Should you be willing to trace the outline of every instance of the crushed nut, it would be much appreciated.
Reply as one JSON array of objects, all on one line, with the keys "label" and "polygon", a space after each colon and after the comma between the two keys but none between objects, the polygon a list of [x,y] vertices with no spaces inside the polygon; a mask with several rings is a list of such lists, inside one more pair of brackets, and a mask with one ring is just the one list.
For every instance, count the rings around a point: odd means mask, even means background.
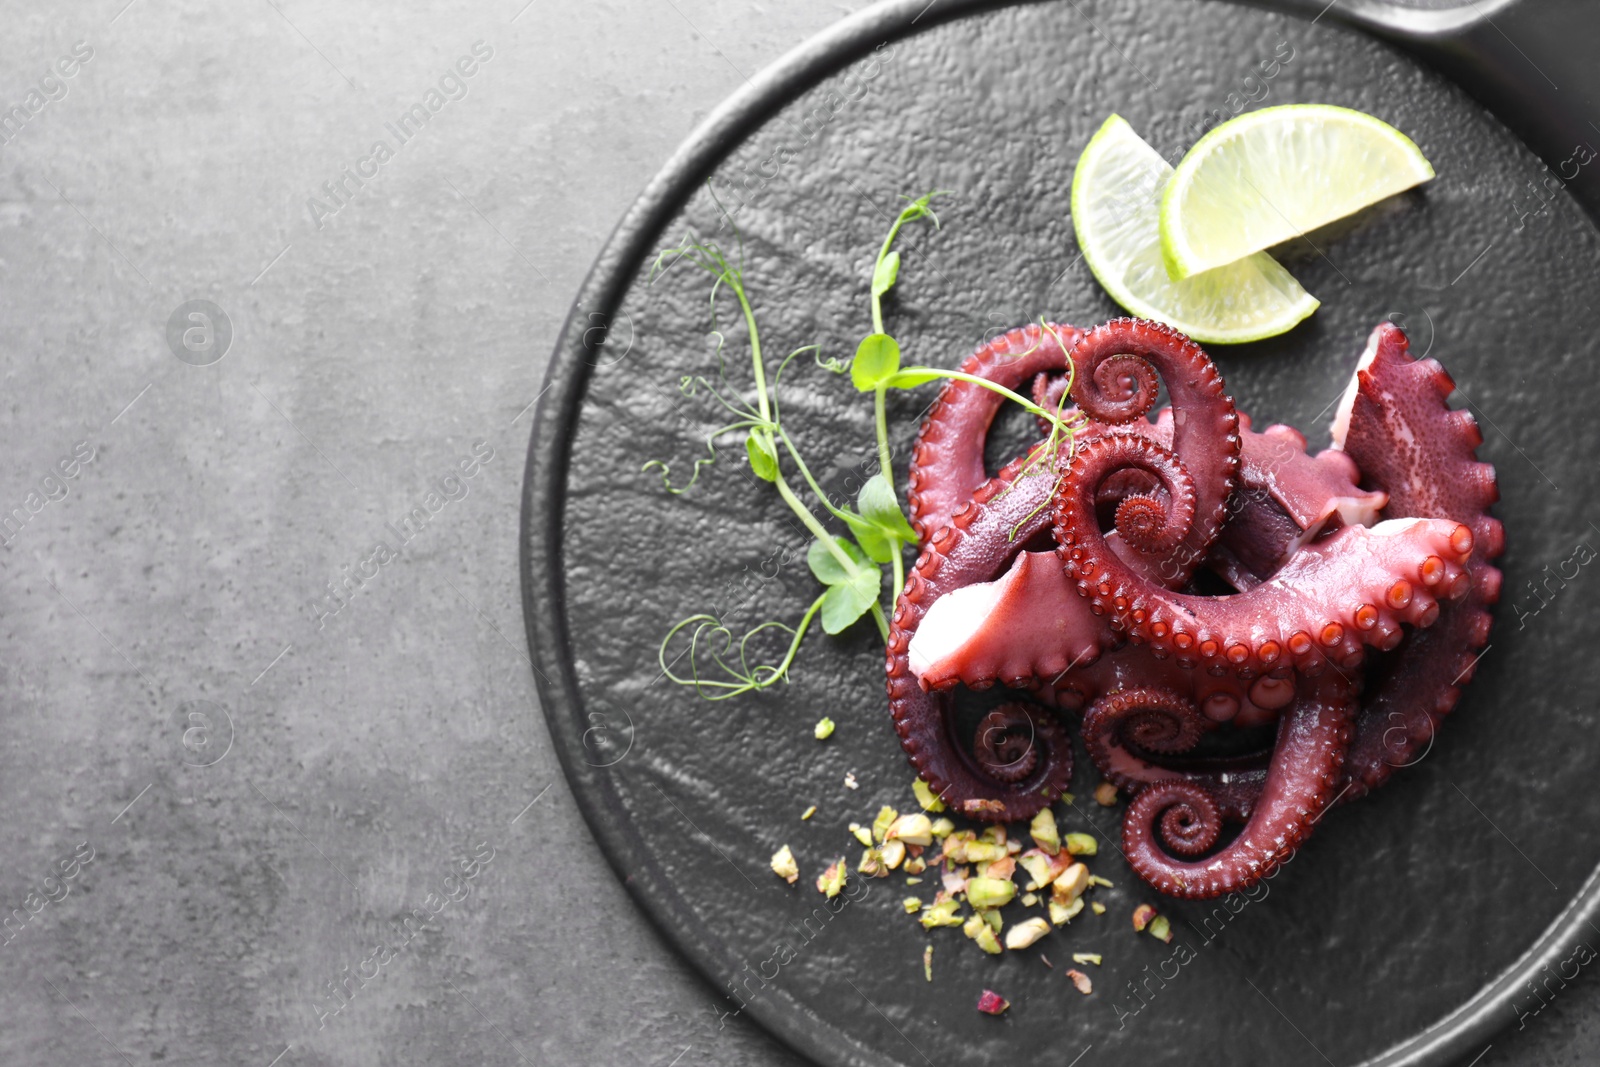
[{"label": "crushed nut", "polygon": [[890,870],[898,869],[905,858],[905,845],[899,840],[890,840],[880,847],[880,852],[885,866]]},{"label": "crushed nut", "polygon": [[933,821],[931,828],[932,835],[936,838],[943,839],[952,833],[955,829],[953,821],[948,818],[942,818]]},{"label": "crushed nut", "polygon": [[1005,948],[1015,950],[1027,947],[1040,939],[1050,931],[1050,924],[1043,918],[1036,917],[1025,921],[1011,928],[1006,934],[1004,942]]},{"label": "crushed nut", "polygon": [[797,863],[789,846],[785,843],[771,858],[770,865],[773,872],[790,884],[794,884],[798,880],[799,874]]},{"label": "crushed nut", "polygon": [[1052,898],[1055,902],[1064,905],[1069,905],[1080,898],[1089,885],[1089,874],[1086,866],[1081,863],[1075,863],[1070,866],[1051,884]]},{"label": "crushed nut", "polygon": [[889,872],[882,855],[877,849],[867,848],[863,852],[857,868],[858,872],[871,877],[886,877]]},{"label": "crushed nut", "polygon": [[905,884],[909,886],[921,884],[923,880],[919,877],[909,877],[905,880]]},{"label": "crushed nut", "polygon": [[880,843],[884,841],[887,828],[898,818],[898,812],[890,806],[882,806],[871,826],[873,841]]},{"label": "crushed nut", "polygon": [[1088,995],[1092,992],[1092,984],[1088,976],[1075,968],[1065,972],[1065,976],[1070,979],[1081,994]]},{"label": "crushed nut", "polygon": [[983,875],[989,878],[1011,880],[1016,868],[1016,861],[1010,857],[1006,857],[988,864]]},{"label": "crushed nut", "polygon": [[1015,895],[1015,884],[1008,879],[977,877],[967,880],[967,891],[968,901],[976,908],[993,908],[1009,903]]},{"label": "crushed nut", "polygon": [[1066,834],[1064,843],[1067,851],[1074,856],[1092,856],[1098,854],[1098,841],[1092,834],[1077,832]]},{"label": "crushed nut", "polygon": [[871,847],[873,843],[871,833],[869,829],[856,822],[851,822],[848,828],[851,834],[864,846]]},{"label": "crushed nut", "polygon": [[1019,857],[1017,861],[1031,876],[1031,881],[1024,888],[1030,890],[1041,889],[1053,881],[1074,862],[1069,853],[1061,852],[1052,856],[1039,849],[1030,849]]},{"label": "crushed nut", "polygon": [[819,876],[816,882],[817,889],[830,899],[837,896],[847,882],[846,860],[841,856]]},{"label": "crushed nut", "polygon": [[1114,784],[1108,781],[1102,781],[1095,789],[1093,793],[1094,800],[1103,807],[1112,807],[1117,803],[1118,792]]},{"label": "crushed nut", "polygon": [[1030,825],[1030,833],[1037,847],[1050,856],[1056,855],[1060,850],[1061,840],[1058,827],[1052,810],[1048,807],[1041,810],[1033,819]]},{"label": "crushed nut", "polygon": [[1150,922],[1147,932],[1152,936],[1166,943],[1170,943],[1173,937],[1169,919],[1165,916],[1159,915]]},{"label": "crushed nut", "polygon": [[922,811],[936,813],[942,812],[946,809],[943,801],[932,792],[931,788],[922,779],[918,778],[913,781],[913,792]]},{"label": "crushed nut", "polygon": [[920,899],[916,897],[906,897],[903,902],[904,911],[909,914],[915,914],[922,909],[922,903]]},{"label": "crushed nut", "polygon": [[817,810],[817,805],[811,805],[801,814],[800,819],[804,821],[808,820],[814,815]]},{"label": "crushed nut", "polygon": [[814,729],[814,737],[819,740],[824,740],[831,736],[835,729],[835,724],[831,718],[823,717],[816,725]]},{"label": "crushed nut", "polygon": [[1107,909],[1105,905],[1097,901],[1091,903],[1091,907],[1095,915],[1104,915]]},{"label": "crushed nut", "polygon": [[992,924],[986,920],[987,916],[975,915],[964,924],[963,929],[967,936],[976,942],[981,949],[990,954],[1000,954],[1003,950]]},{"label": "crushed nut", "polygon": [[995,1016],[1001,1015],[1010,1007],[1009,1001],[990,990],[984,989],[977,1002],[977,1009],[981,1012]]},{"label": "crushed nut", "polygon": [[907,858],[902,869],[908,874],[919,874],[926,870],[927,864],[925,860],[919,856],[912,855]]},{"label": "crushed nut", "polygon": [[1135,930],[1142,933],[1158,915],[1156,909],[1148,904],[1142,904],[1136,907],[1132,915],[1132,923]]},{"label": "crushed nut", "polygon": [[932,979],[931,963],[933,954],[933,947],[930,943],[925,949],[923,957],[924,972],[926,981],[931,983]]},{"label": "crushed nut", "polygon": [[1053,900],[1049,904],[1048,909],[1051,923],[1058,926],[1066,923],[1080,913],[1084,905],[1084,899],[1080,897],[1064,905]]},{"label": "crushed nut", "polygon": [[853,771],[845,773],[844,782],[845,787],[854,790],[858,788],[858,783]]},{"label": "crushed nut", "polygon": [[885,840],[900,840],[909,845],[928,846],[933,841],[932,824],[926,814],[915,813],[897,817],[885,830]]},{"label": "crushed nut", "polygon": [[1090,875],[1090,884],[1109,888],[1113,888],[1113,883],[1109,880],[1096,875]]},{"label": "crushed nut", "polygon": [[1020,902],[1026,907],[1032,907],[1037,905],[1040,899],[1036,893],[1028,892],[1023,895]]},{"label": "crushed nut", "polygon": [[1073,953],[1072,957],[1075,963],[1082,964],[1092,964],[1096,966],[1102,965],[1103,958],[1102,955],[1094,953]]},{"label": "crushed nut", "polygon": [[963,921],[957,915],[961,904],[953,899],[937,900],[933,903],[924,907],[918,921],[927,929],[942,926],[961,926]]}]

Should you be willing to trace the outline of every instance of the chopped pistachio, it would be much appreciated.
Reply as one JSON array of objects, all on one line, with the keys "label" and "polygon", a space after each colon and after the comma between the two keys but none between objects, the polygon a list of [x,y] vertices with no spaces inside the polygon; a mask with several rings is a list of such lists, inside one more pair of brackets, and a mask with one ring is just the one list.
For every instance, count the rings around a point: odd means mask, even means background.
[{"label": "chopped pistachio", "polygon": [[964,925],[964,932],[972,939],[986,952],[992,954],[998,954],[1002,952],[1002,948],[995,931],[991,925],[978,916],[974,916]]},{"label": "chopped pistachio", "polygon": [[848,828],[851,834],[863,845],[869,847],[873,844],[871,833],[869,829],[856,822],[851,822]]},{"label": "chopped pistachio", "polygon": [[872,836],[875,842],[881,843],[885,838],[885,833],[889,825],[893,823],[898,817],[898,812],[890,806],[882,806],[871,826]]},{"label": "chopped pistachio", "polygon": [[906,886],[922,884],[923,879],[919,877],[908,877],[905,881]]},{"label": "chopped pistachio", "polygon": [[924,970],[926,981],[931,983],[932,979],[931,963],[933,954],[933,945],[929,944],[925,948],[923,959]]},{"label": "chopped pistachio", "polygon": [[887,868],[891,870],[897,869],[905,859],[905,845],[899,840],[890,840],[880,847],[880,851],[883,861]]},{"label": "chopped pistachio", "polygon": [[918,778],[913,781],[913,792],[922,811],[938,813],[946,810],[943,802],[922,779]]},{"label": "chopped pistachio", "polygon": [[910,845],[929,846],[933,841],[932,824],[926,814],[914,813],[895,818],[885,831],[885,840],[900,840]]},{"label": "chopped pistachio", "polygon": [[1053,866],[1049,857],[1041,853],[1029,853],[1019,858],[1018,863],[1030,876],[1029,882],[1025,884],[1024,889],[1030,892],[1039,888],[1053,880]]},{"label": "chopped pistachio", "polygon": [[1086,974],[1074,968],[1065,972],[1065,976],[1070,980],[1081,994],[1088,995],[1092,992],[1092,982]]},{"label": "chopped pistachio", "polygon": [[817,805],[811,805],[802,813],[800,817],[802,821],[809,820],[814,815],[817,810]]},{"label": "chopped pistachio", "polygon": [[1008,879],[998,879],[978,877],[968,880],[967,887],[968,900],[976,908],[997,907],[1010,902],[1015,894],[1015,884]]},{"label": "chopped pistachio", "polygon": [[942,839],[945,838],[955,830],[954,822],[948,818],[942,818],[936,820],[932,823],[931,830],[933,837]]},{"label": "chopped pistachio", "polygon": [[1038,812],[1030,824],[1030,833],[1036,845],[1043,851],[1053,857],[1060,851],[1061,840],[1058,827],[1052,810],[1047,807]]},{"label": "chopped pistachio", "polygon": [[1084,904],[1083,898],[1079,897],[1068,904],[1062,904],[1052,900],[1048,908],[1050,919],[1053,925],[1063,925],[1080,913]]},{"label": "chopped pistachio", "polygon": [[1007,840],[1007,833],[1003,824],[990,824],[978,836],[978,840],[997,846],[1004,846]]},{"label": "chopped pistachio", "polygon": [[857,868],[858,872],[871,877],[886,877],[889,872],[882,855],[877,849],[870,847],[864,850]]},{"label": "chopped pistachio", "polygon": [[1065,790],[1060,797],[1061,801],[1069,806],[1073,805],[1075,802],[1075,795]]},{"label": "chopped pistachio", "polygon": [[969,844],[973,843],[975,835],[970,831],[961,830],[952,832],[943,838],[942,857],[949,863],[966,863],[966,850]]},{"label": "chopped pistachio", "polygon": [[798,880],[799,874],[797,863],[789,846],[785,843],[771,858],[770,865],[773,872],[790,884],[794,884]]},{"label": "chopped pistachio", "polygon": [[1132,915],[1132,925],[1136,931],[1143,932],[1158,915],[1156,909],[1148,904],[1142,904],[1136,907]]},{"label": "chopped pistachio", "polygon": [[843,784],[848,788],[854,790],[858,788],[858,783],[853,771],[846,773]]},{"label": "chopped pistachio", "polygon": [[837,896],[847,882],[846,860],[841,857],[818,877],[816,884],[818,891],[823,893],[829,899]]},{"label": "chopped pistachio", "polygon": [[915,914],[922,909],[922,901],[916,897],[906,897],[903,902],[904,911],[909,914]]},{"label": "chopped pistachio", "polygon": [[1012,880],[1016,867],[1016,861],[1010,857],[1006,857],[988,864],[984,872],[985,877],[997,879]]},{"label": "chopped pistachio", "polygon": [[1076,856],[1087,855],[1092,856],[1098,854],[1098,841],[1091,833],[1073,832],[1066,835],[1065,844],[1067,851],[1072,855]]},{"label": "chopped pistachio", "polygon": [[1081,863],[1073,863],[1052,884],[1052,899],[1059,904],[1068,905],[1079,899],[1090,883],[1086,866]]},{"label": "chopped pistachio", "polygon": [[1109,880],[1096,875],[1091,875],[1089,880],[1091,885],[1102,886],[1108,888],[1113,887],[1113,883]]},{"label": "chopped pistachio", "polygon": [[1116,804],[1119,795],[1116,788],[1110,781],[1103,781],[1096,786],[1093,795],[1094,800],[1103,807],[1110,807]]},{"label": "chopped pistachio", "polygon": [[822,740],[826,739],[832,735],[835,729],[835,724],[831,718],[823,717],[816,725],[814,729],[814,735],[818,740]]},{"label": "chopped pistachio", "polygon": [[992,930],[997,934],[1001,931],[1003,924],[1003,917],[998,909],[985,909],[980,913],[981,917]]},{"label": "chopped pistachio", "polygon": [[1009,1001],[990,990],[984,989],[980,996],[977,1005],[979,1011],[988,1014],[998,1016],[1007,1010],[1010,1006]]},{"label": "chopped pistachio", "polygon": [[1091,908],[1096,915],[1104,915],[1107,909],[1105,905],[1097,901],[1091,903]]},{"label": "chopped pistachio", "polygon": [[1073,953],[1072,957],[1075,963],[1082,964],[1092,964],[1096,966],[1102,965],[1103,956],[1095,953]]},{"label": "chopped pistachio", "polygon": [[963,921],[957,915],[961,903],[950,898],[945,900],[937,900],[932,904],[925,907],[921,913],[918,921],[927,929],[942,926],[961,926]]},{"label": "chopped pistachio", "polygon": [[1050,931],[1050,924],[1043,918],[1036,917],[1025,921],[1011,928],[1005,935],[1004,944],[1007,949],[1015,950],[1027,947],[1037,941]]},{"label": "chopped pistachio", "polygon": [[1005,846],[1007,854],[1012,855],[1019,854],[1023,848],[1022,842],[1018,839],[1013,838],[1007,841]]},{"label": "chopped pistachio", "polygon": [[926,860],[919,856],[908,856],[902,868],[907,874],[919,874],[926,870],[927,865]]},{"label": "chopped pistachio", "polygon": [[989,862],[1003,857],[1006,853],[1003,845],[993,844],[980,841],[966,843],[965,851],[965,862]]},{"label": "chopped pistachio", "polygon": [[1040,899],[1036,893],[1032,892],[1027,892],[1021,898],[1021,903],[1027,907],[1032,907],[1037,905]]},{"label": "chopped pistachio", "polygon": [[1159,914],[1150,923],[1146,932],[1160,940],[1166,943],[1170,943],[1173,936],[1168,917]]}]

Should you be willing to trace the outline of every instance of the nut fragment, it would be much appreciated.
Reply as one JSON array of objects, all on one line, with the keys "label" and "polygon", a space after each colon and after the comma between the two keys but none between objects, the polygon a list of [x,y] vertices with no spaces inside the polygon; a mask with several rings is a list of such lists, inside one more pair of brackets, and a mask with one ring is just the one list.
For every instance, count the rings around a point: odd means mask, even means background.
[{"label": "nut fragment", "polygon": [[1092,984],[1088,976],[1075,968],[1066,971],[1065,976],[1070,979],[1081,994],[1088,995],[1092,992]]},{"label": "nut fragment", "polygon": [[883,806],[875,818],[871,826],[871,833],[874,841],[880,843],[885,840],[885,834],[888,828],[898,817],[898,813],[893,807]]},{"label": "nut fragment", "polygon": [[1118,794],[1115,785],[1108,781],[1102,781],[1095,789],[1093,793],[1094,800],[1102,806],[1109,807],[1116,805]]},{"label": "nut fragment", "polygon": [[1010,1006],[1009,1001],[990,990],[984,989],[978,1000],[977,1007],[980,1012],[996,1016],[1005,1012]]},{"label": "nut fragment", "polygon": [[919,874],[926,870],[927,864],[925,860],[919,856],[908,856],[902,868],[907,874]]},{"label": "nut fragment", "polygon": [[981,949],[990,954],[998,954],[1004,951],[996,935],[996,931],[984,915],[974,915],[964,924],[963,929],[967,936],[976,942]]},{"label": "nut fragment", "polygon": [[925,928],[930,929],[940,926],[961,926],[963,921],[956,915],[960,907],[959,902],[953,899],[937,900],[932,904],[924,907],[918,920]]},{"label": "nut fragment", "polygon": [[1092,964],[1096,966],[1101,966],[1103,959],[1102,955],[1095,953],[1073,953],[1072,958],[1076,964]]},{"label": "nut fragment", "polygon": [[1136,931],[1143,932],[1158,915],[1156,909],[1148,904],[1142,904],[1136,907],[1132,915],[1132,925]]},{"label": "nut fragment", "polygon": [[1099,915],[1104,915],[1107,909],[1105,905],[1097,901],[1090,904],[1094,914]]},{"label": "nut fragment", "polygon": [[898,817],[886,828],[884,840],[899,840],[909,844],[927,846],[931,844],[933,839],[932,824],[927,815],[920,813],[914,813]]},{"label": "nut fragment", "polygon": [[1098,841],[1092,834],[1077,832],[1073,832],[1066,835],[1064,842],[1066,849],[1071,855],[1078,856],[1086,855],[1091,856],[1098,854]]},{"label": "nut fragment", "polygon": [[857,867],[858,872],[871,877],[887,877],[889,870],[882,855],[877,849],[870,847],[864,850]]},{"label": "nut fragment", "polygon": [[785,843],[771,858],[770,865],[773,872],[790,884],[794,884],[798,880],[799,874],[797,863],[789,846]]},{"label": "nut fragment", "polygon": [[1064,905],[1053,900],[1049,904],[1048,908],[1051,924],[1060,926],[1068,922],[1082,911],[1084,904],[1083,898],[1079,897],[1068,904]]},{"label": "nut fragment", "polygon": [[1024,888],[1028,890],[1039,890],[1050,884],[1074,862],[1070,854],[1063,851],[1051,856],[1040,849],[1030,849],[1017,858],[1017,863],[1025,869],[1032,879]]},{"label": "nut fragment", "polygon": [[814,735],[816,739],[821,740],[826,739],[832,735],[835,729],[835,724],[831,718],[823,717],[816,725],[814,729]]},{"label": "nut fragment", "polygon": [[1081,863],[1075,863],[1070,866],[1051,884],[1052,898],[1055,902],[1064,905],[1069,905],[1080,898],[1089,885],[1089,874],[1086,866]]},{"label": "nut fragment", "polygon": [[851,822],[848,828],[851,834],[864,846],[871,847],[873,842],[871,833],[869,829],[856,822]]},{"label": "nut fragment", "polygon": [[814,815],[817,810],[817,805],[811,805],[802,813],[800,817],[802,821],[809,820]]},{"label": "nut fragment", "polygon": [[932,824],[931,831],[934,837],[944,839],[954,831],[955,827],[953,821],[948,818],[942,818],[935,820]]},{"label": "nut fragment", "polygon": [[918,778],[913,781],[913,792],[922,811],[938,813],[946,810],[943,802],[922,779]]},{"label": "nut fragment", "polygon": [[882,845],[879,851],[886,867],[890,870],[897,869],[905,859],[905,846],[900,840],[891,840]]},{"label": "nut fragment", "polygon": [[1038,812],[1030,824],[1030,833],[1037,847],[1047,854],[1053,856],[1059,852],[1061,844],[1059,829],[1052,810],[1047,807]]},{"label": "nut fragment", "polygon": [[904,911],[909,914],[915,914],[922,909],[922,903],[920,899],[916,897],[906,897],[903,902]]},{"label": "nut fragment", "polygon": [[816,882],[817,889],[830,899],[836,897],[845,885],[847,879],[846,860],[842,856],[819,876]]},{"label": "nut fragment", "polygon": [[846,773],[843,784],[848,788],[854,790],[858,788],[858,783],[853,771]]},{"label": "nut fragment", "polygon": [[1045,918],[1034,917],[1014,926],[1006,933],[1004,943],[1007,949],[1015,950],[1024,948],[1036,942],[1050,931],[1050,925]]},{"label": "nut fragment", "polygon": [[1165,916],[1158,916],[1150,922],[1147,933],[1166,943],[1170,943],[1173,937],[1169,919]]},{"label": "nut fragment", "polygon": [[925,977],[926,981],[931,983],[932,979],[931,963],[933,954],[933,947],[930,943],[925,949],[923,959]]},{"label": "nut fragment", "polygon": [[967,880],[967,894],[969,903],[975,908],[990,908],[1002,906],[1010,902],[1015,894],[1016,884],[1008,879],[977,877]]},{"label": "nut fragment", "polygon": [[983,875],[989,878],[1007,880],[1012,879],[1016,868],[1016,861],[1010,857],[1006,857],[987,864]]}]

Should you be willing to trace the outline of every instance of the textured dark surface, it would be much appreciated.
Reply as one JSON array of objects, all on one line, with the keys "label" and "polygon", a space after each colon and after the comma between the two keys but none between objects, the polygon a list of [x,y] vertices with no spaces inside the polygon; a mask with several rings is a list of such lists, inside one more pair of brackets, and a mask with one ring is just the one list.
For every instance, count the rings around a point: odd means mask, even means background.
[{"label": "textured dark surface", "polygon": [[[1595,478],[1591,367],[1598,314],[1589,304],[1600,241],[1568,199],[1521,217],[1514,199],[1542,165],[1463,94],[1389,49],[1333,26],[1228,6],[1148,2],[1008,9],[936,28],[880,54],[875,78],[859,69],[806,94],[734,152],[713,183],[739,222],[768,353],[814,342],[841,356],[866,329],[865,275],[898,193],[950,188],[943,233],[912,236],[890,322],[912,359],[952,364],[987,333],[1041,313],[1086,325],[1116,312],[1076,257],[1065,196],[1076,154],[1107,112],[1117,110],[1163,152],[1187,143],[1183,132],[1286,40],[1296,56],[1270,84],[1270,102],[1329,101],[1377,113],[1413,135],[1440,172],[1437,182],[1341,226],[1285,259],[1324,308],[1286,339],[1214,352],[1243,410],[1303,427],[1316,443],[1371,324],[1402,316],[1417,350],[1442,359],[1485,426],[1483,457],[1499,467],[1509,547],[1502,619],[1466,700],[1426,758],[1375,797],[1333,813],[1265,900],[1205,929],[1209,908],[1160,902],[1109,855],[1095,869],[1115,880],[1104,919],[1083,918],[1040,946],[1058,960],[1075,950],[1104,952],[1093,998],[1081,998],[1029,951],[991,961],[950,930],[929,937],[900,911],[899,877],[879,882],[813,939],[798,928],[819,900],[808,882],[834,856],[859,854],[844,825],[909,801],[909,775],[882,710],[881,651],[870,632],[810,640],[787,690],[712,706],[658,679],[654,648],[673,620],[715,609],[736,625],[796,616],[811,594],[802,534],[729,450],[690,495],[669,498],[640,463],[665,458],[682,478],[719,415],[706,398],[679,395],[678,376],[713,371],[705,278],[680,267],[630,292],[612,323],[608,349],[585,348],[576,330],[557,359],[598,363],[571,441],[572,469],[533,491],[565,495],[559,542],[566,603],[534,603],[536,617],[565,608],[572,645],[545,658],[553,675],[570,669],[585,702],[551,707],[572,775],[646,906],[698,954],[713,983],[761,992],[751,1010],[836,1062],[984,1062],[998,1051],[1085,1055],[1083,1062],[1289,1062],[1319,1055],[1341,1065],[1374,1056],[1460,1007],[1536,942],[1600,860],[1600,802],[1588,791],[1597,627],[1585,568],[1541,606],[1528,587],[1600,535],[1589,524]],[[835,486],[870,462],[870,411],[841,381],[801,364],[784,393],[803,447]],[[1125,985],[1174,951],[1133,933],[1125,917],[1143,899],[1169,910],[1196,957],[1136,1012]],[[1481,1062],[1526,1062],[1537,999],[1528,991],[1492,1009],[1513,1028]],[[714,234],[717,211],[701,192],[657,242],[674,243],[688,224]],[[806,877],[792,890],[765,871],[767,856],[789,842]],[[971,1009],[984,985],[1002,990],[1016,1005],[1000,1024]],[[571,373],[565,369],[543,413],[551,456]],[[851,87],[864,87],[812,136],[805,117]],[[906,396],[892,414],[903,444],[926,397]],[[749,978],[786,941],[797,951],[769,983]],[[729,325],[729,377],[748,382],[739,329]],[[809,728],[825,712],[841,722],[834,740],[819,746]],[[935,983],[922,981],[921,952],[935,943]],[[1085,817],[1114,834],[1117,814],[1098,810]]]}]

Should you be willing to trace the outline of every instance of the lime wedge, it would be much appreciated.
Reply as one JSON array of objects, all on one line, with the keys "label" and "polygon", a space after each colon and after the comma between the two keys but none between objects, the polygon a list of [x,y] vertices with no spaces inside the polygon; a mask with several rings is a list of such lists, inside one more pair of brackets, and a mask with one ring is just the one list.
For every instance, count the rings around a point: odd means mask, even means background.
[{"label": "lime wedge", "polygon": [[1391,126],[1359,111],[1327,105],[1284,105],[1243,114],[1209,131],[1182,159],[1162,195],[1160,226],[1163,257],[1169,274],[1176,280],[1226,264],[1338,219],[1434,177],[1434,170],[1413,141]]},{"label": "lime wedge", "polygon": [[1071,211],[1079,245],[1090,270],[1116,302],[1136,316],[1159,320],[1204,343],[1237,343],[1284,333],[1318,308],[1318,301],[1304,290],[1280,264],[1262,253],[1182,281],[1171,281],[1162,261],[1159,221],[1161,191],[1173,169],[1117,115],[1112,115],[1092,138],[1080,157],[1072,184]]}]

